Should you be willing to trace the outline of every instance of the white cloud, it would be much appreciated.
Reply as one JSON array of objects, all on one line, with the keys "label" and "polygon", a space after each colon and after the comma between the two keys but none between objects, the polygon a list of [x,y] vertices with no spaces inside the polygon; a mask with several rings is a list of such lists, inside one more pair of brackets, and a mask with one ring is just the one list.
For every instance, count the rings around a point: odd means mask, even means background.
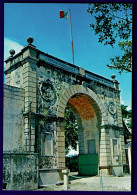
[{"label": "white cloud", "polygon": [[127,109],[127,110],[131,110],[131,102],[124,102],[126,101],[122,99],[124,98],[120,97],[120,103],[126,106],[128,106]]},{"label": "white cloud", "polygon": [[121,97],[120,103],[121,101],[121,104],[125,105],[125,103],[123,99]]},{"label": "white cloud", "polygon": [[[10,56],[9,52],[12,48],[13,49],[15,50],[15,54],[16,54],[21,51],[21,50],[23,47],[23,46],[16,42],[5,37],[4,36],[4,62],[9,56]],[[5,71],[6,67],[5,61],[4,64],[4,69]],[[5,82],[5,74],[4,76],[4,84]]]},{"label": "white cloud", "polygon": [[23,47],[23,46],[16,42],[7,38],[4,38],[4,60],[5,60],[10,56],[9,52],[12,48],[13,49],[15,50],[15,54],[16,54],[21,51],[21,50]]}]

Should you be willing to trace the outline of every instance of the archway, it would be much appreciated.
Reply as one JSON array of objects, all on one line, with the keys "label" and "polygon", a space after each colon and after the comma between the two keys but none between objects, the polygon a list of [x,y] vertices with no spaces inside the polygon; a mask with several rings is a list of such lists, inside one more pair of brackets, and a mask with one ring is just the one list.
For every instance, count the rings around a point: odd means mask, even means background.
[{"label": "archway", "polygon": [[99,135],[100,117],[99,110],[96,108],[95,111],[92,105],[92,101],[91,97],[90,97],[85,94],[79,93],[80,94],[77,93],[69,99],[67,104],[70,107],[74,114],[78,124],[78,136],[79,156],[79,174],[82,175],[96,175],[98,174],[99,148]]},{"label": "archway", "polygon": [[[64,119],[65,106],[68,105],[72,110],[75,116],[78,123],[78,127],[79,153],[79,165],[80,163],[79,168],[80,174],[87,175],[96,175],[98,172],[99,159],[100,149],[100,125],[104,123],[105,123],[104,116],[105,110],[103,106],[100,102],[96,94],[91,90],[81,85],[75,85],[77,86],[72,86],[63,93],[58,105],[57,114],[59,121],[57,124],[58,128],[58,134],[56,135],[65,135],[64,130],[63,117]],[[65,155],[63,158],[63,146],[65,151],[65,138],[58,136],[58,167],[60,168],[65,167]]]},{"label": "archway", "polygon": [[[80,154],[87,154],[94,153],[98,153],[99,149],[99,135],[98,126],[100,125],[100,121],[97,121],[101,118],[97,119],[96,109],[95,111],[94,109],[91,102],[92,100],[90,97],[84,94],[78,93],[80,94],[76,94],[69,99],[67,104],[72,110],[78,123],[78,128],[79,146],[79,150]],[[88,141],[90,140],[94,140],[96,144],[95,145],[94,152],[90,150],[93,149],[88,147]],[[98,115],[99,117],[99,114]]]}]

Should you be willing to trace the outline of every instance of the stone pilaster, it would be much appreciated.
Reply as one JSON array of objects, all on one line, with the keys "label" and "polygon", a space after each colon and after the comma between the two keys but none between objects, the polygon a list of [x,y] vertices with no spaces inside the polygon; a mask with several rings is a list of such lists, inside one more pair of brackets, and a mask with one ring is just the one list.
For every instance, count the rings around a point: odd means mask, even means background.
[{"label": "stone pilaster", "polygon": [[57,167],[60,168],[65,168],[65,137],[64,122],[62,121],[57,121]]},{"label": "stone pilaster", "polygon": [[126,159],[125,146],[124,136],[122,130],[120,133],[120,137],[121,151],[122,163],[123,165],[126,164]]},{"label": "stone pilaster", "polygon": [[118,127],[123,127],[122,117],[122,113],[121,108],[120,99],[118,98],[116,99],[117,111],[118,125]]},{"label": "stone pilaster", "polygon": [[32,64],[32,61],[29,60],[25,65],[24,63],[23,70],[24,68],[23,73],[23,87],[25,90],[25,112],[29,111],[29,107],[31,102],[32,102],[31,106],[31,110],[32,112],[36,112],[36,67],[35,60]]},{"label": "stone pilaster", "polygon": [[32,113],[36,113],[36,102],[37,104],[36,96],[37,96],[36,92],[37,82],[36,65],[37,61],[34,57],[29,54],[31,54],[30,50],[31,50],[29,47],[24,51],[23,56],[27,59],[25,64],[23,66],[23,87],[25,90],[25,113],[29,113],[26,115],[25,116],[25,121],[24,138],[24,145],[25,151],[35,152],[35,119],[33,114],[32,116]]},{"label": "stone pilaster", "polygon": [[103,175],[107,175],[110,174],[109,166],[110,166],[112,162],[111,159],[111,152],[110,143],[109,130],[107,129],[104,128],[106,127],[101,127],[100,132],[100,152],[99,165],[101,170],[102,168],[102,173]]}]

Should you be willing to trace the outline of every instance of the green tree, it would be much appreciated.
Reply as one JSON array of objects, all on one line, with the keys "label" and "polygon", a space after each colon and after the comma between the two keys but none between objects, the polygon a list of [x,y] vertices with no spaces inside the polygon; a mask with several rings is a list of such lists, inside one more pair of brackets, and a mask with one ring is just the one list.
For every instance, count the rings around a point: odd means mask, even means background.
[{"label": "green tree", "polygon": [[129,107],[122,104],[121,107],[122,112],[122,116],[123,118],[127,118],[128,116],[128,112],[127,107]]},{"label": "green tree", "polygon": [[64,123],[65,127],[65,145],[66,153],[70,152],[69,151],[69,148],[67,147],[71,146],[71,147],[76,150],[78,138],[78,126],[75,118],[71,109],[67,106],[66,105],[65,114],[65,125]]},{"label": "green tree", "polygon": [[[122,117],[125,118],[132,118],[132,110],[127,110],[127,107],[129,107],[122,104],[121,107],[122,113]],[[132,128],[132,123],[130,122],[126,124],[129,128]]]},{"label": "green tree", "polygon": [[121,51],[121,56],[115,56],[115,58],[111,58],[111,65],[107,65],[110,69],[114,68],[119,70],[119,74],[123,71],[130,72],[132,72],[132,40],[128,40],[131,39],[132,27],[132,4],[130,3],[102,3],[104,4],[98,3],[93,3],[89,5],[88,10],[87,10],[94,19],[91,20],[93,21],[90,25],[90,26],[94,31],[96,36],[97,34],[98,36],[98,42],[104,43],[104,45],[111,45],[114,49],[114,45],[117,44],[120,48],[122,52]]}]

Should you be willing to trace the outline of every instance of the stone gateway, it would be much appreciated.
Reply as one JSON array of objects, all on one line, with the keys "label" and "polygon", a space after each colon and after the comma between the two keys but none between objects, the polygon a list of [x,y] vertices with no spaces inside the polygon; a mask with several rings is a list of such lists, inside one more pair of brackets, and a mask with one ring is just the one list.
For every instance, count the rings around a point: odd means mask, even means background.
[{"label": "stone gateway", "polygon": [[7,190],[31,190],[36,189],[40,186],[59,183],[63,180],[62,170],[67,169],[65,162],[65,141],[64,118],[65,109],[66,105],[71,108],[78,123],[79,166],[79,174],[84,175],[98,175],[101,169],[103,175],[113,175],[119,176],[123,175],[123,168],[126,162],[124,136],[120,100],[120,96],[119,83],[112,74],[112,80],[102,77],[70,63],[64,61],[39,50],[28,39],[28,43],[17,55],[12,49],[11,55],[6,61],[4,93],[4,121],[3,144],[3,181]]}]

